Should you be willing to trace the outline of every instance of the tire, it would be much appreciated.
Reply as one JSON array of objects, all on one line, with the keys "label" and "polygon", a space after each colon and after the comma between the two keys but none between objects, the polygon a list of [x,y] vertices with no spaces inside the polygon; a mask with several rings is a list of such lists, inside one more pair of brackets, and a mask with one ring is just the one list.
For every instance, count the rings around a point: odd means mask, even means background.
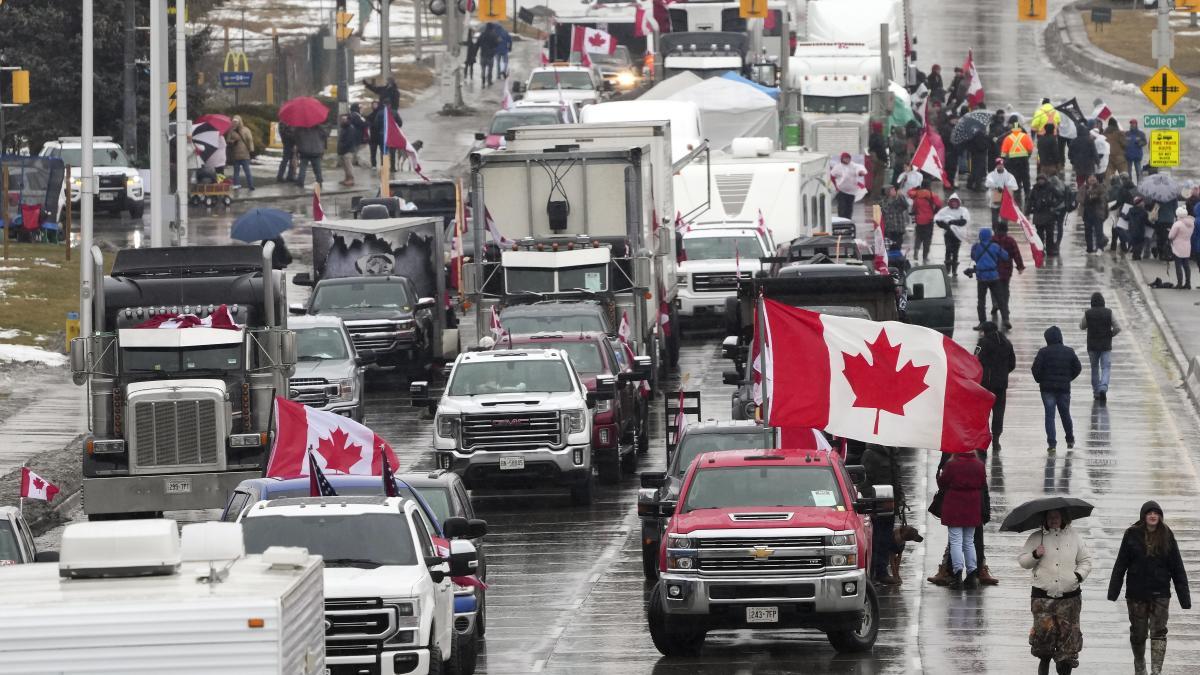
[{"label": "tire", "polygon": [[206,207],[211,209],[215,204],[215,200],[212,196],[204,198],[204,204]]},{"label": "tire", "polygon": [[483,639],[486,632],[486,591],[478,590],[478,607],[476,617],[476,633],[477,639]]},{"label": "tire", "polygon": [[593,498],[593,479],[589,476],[587,479],[571,487],[570,494],[572,504],[579,506],[587,506],[592,504]]},{"label": "tire", "polygon": [[688,657],[695,656],[704,642],[706,629],[692,625],[687,625],[687,620],[673,619],[665,612],[661,581],[652,590],[647,615],[650,633],[655,647],[666,657]]},{"label": "tire", "polygon": [[637,454],[647,454],[649,447],[650,434],[648,427],[649,423],[648,402],[644,400],[639,404],[639,420],[638,429],[636,433],[636,442]]},{"label": "tire", "polygon": [[452,638],[452,652],[444,670],[447,675],[473,675],[476,668],[478,647],[474,633],[468,634],[461,634],[455,631]]},{"label": "tire", "polygon": [[435,636],[436,634],[436,626],[432,626],[430,641],[428,648],[429,658],[428,675],[443,675],[445,672],[445,666],[440,649],[437,644]]},{"label": "tire", "polygon": [[658,562],[659,546],[642,544],[642,568],[644,576],[647,581],[653,582],[657,581],[659,569]]},{"label": "tire", "polygon": [[877,595],[874,587],[870,582],[866,582],[866,588],[863,620],[858,628],[838,631],[829,631],[826,636],[835,650],[841,653],[857,653],[869,651],[873,648],[878,635],[879,613],[879,605]]},{"label": "tire", "polygon": [[620,480],[622,470],[620,458],[613,459],[607,459],[597,462],[597,466],[600,483],[607,485],[617,484]]},{"label": "tire", "polygon": [[134,203],[129,206],[128,211],[131,219],[137,220],[142,218],[144,213],[144,203]]},{"label": "tire", "polygon": [[620,467],[622,472],[631,474],[635,472],[637,468],[637,452],[632,447],[620,460]]}]

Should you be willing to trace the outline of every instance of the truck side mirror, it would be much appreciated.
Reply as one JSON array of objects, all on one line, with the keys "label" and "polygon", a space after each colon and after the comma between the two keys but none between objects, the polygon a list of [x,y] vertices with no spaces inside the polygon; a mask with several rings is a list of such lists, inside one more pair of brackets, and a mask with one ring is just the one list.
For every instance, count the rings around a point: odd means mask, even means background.
[{"label": "truck side mirror", "polygon": [[736,370],[726,370],[722,372],[722,378],[723,384],[727,385],[740,386],[742,378]]},{"label": "truck side mirror", "polygon": [[480,285],[477,274],[478,270],[478,265],[471,263],[464,263],[461,269],[460,283],[462,292],[465,296],[471,296],[477,293]]},{"label": "truck side mirror", "polygon": [[292,283],[299,286],[311,287],[315,285],[314,280],[308,272],[303,272],[295,275],[292,279]]},{"label": "truck side mirror", "polygon": [[431,309],[436,306],[436,300],[432,297],[420,297],[415,306],[416,310]]},{"label": "truck side mirror", "polygon": [[613,82],[609,80],[605,80],[602,85],[602,91],[607,92],[613,92],[614,88]]},{"label": "truck side mirror", "polygon": [[634,372],[638,374],[640,380],[649,380],[652,374],[653,362],[651,356],[634,356]]},{"label": "truck side mirror", "polygon": [[484,537],[488,531],[488,524],[484,519],[468,519],[468,529],[466,537],[470,539],[479,539]]},{"label": "truck side mirror", "polygon": [[601,375],[597,377],[597,389],[604,388],[611,390],[616,385],[618,378],[612,375]]},{"label": "truck side mirror", "polygon": [[295,365],[297,360],[297,353],[296,334],[292,331],[282,331],[280,334],[280,352],[279,359],[282,366],[287,367],[291,367]]},{"label": "truck side mirror", "polygon": [[440,556],[424,556],[424,562],[429,572],[432,581],[436,584],[442,583],[445,579],[449,570],[445,561]]},{"label": "truck side mirror", "polygon": [[660,512],[663,517],[670,517],[674,515],[676,510],[676,504],[669,502],[662,502],[659,507]]},{"label": "truck side mirror", "polygon": [[89,370],[88,366],[91,342],[88,338],[77,337],[73,339],[70,344],[70,361],[72,373],[72,378],[76,385],[83,385],[87,380]]},{"label": "truck side mirror", "polygon": [[914,283],[911,288],[910,293],[910,300],[922,300],[925,296],[925,285],[922,283]]},{"label": "truck side mirror", "polygon": [[58,551],[40,551],[35,554],[35,562],[39,563],[54,562],[58,562],[60,558],[60,555]]},{"label": "truck side mirror", "polygon": [[872,489],[875,493],[875,497],[862,498],[857,500],[854,504],[855,511],[860,514],[869,514],[884,517],[893,516],[895,509],[895,502],[893,489],[892,485],[872,485]]},{"label": "truck side mirror", "polygon": [[736,359],[738,352],[738,337],[735,335],[729,335],[722,340],[721,354],[722,358],[734,360]]},{"label": "truck side mirror", "polygon": [[307,309],[305,305],[300,303],[293,303],[289,305],[289,314],[294,315],[303,315],[307,314]]},{"label": "truck side mirror", "polygon": [[638,288],[647,289],[653,288],[655,281],[652,268],[652,260],[647,257],[635,257],[633,260],[634,286]]},{"label": "truck side mirror", "polygon": [[596,402],[601,401],[612,400],[614,396],[612,389],[607,387],[603,388],[602,389],[599,384],[597,390],[588,392],[587,397],[587,402],[589,407],[594,407]]},{"label": "truck side mirror", "polygon": [[451,577],[475,575],[478,567],[478,555],[475,547],[469,540],[455,539],[450,542],[450,551],[449,568]]},{"label": "truck side mirror", "polygon": [[414,407],[424,407],[429,405],[429,385],[428,381],[414,381],[410,383],[409,389],[412,399],[412,403]]},{"label": "truck side mirror", "polygon": [[466,536],[469,526],[468,519],[460,517],[449,517],[444,520],[442,524],[442,528],[444,536],[451,539]]},{"label": "truck side mirror", "polygon": [[378,359],[378,354],[371,352],[366,353],[357,353],[355,357],[356,365],[363,366],[376,363]]},{"label": "truck side mirror", "polygon": [[665,484],[666,476],[666,472],[642,472],[640,475],[640,483],[642,488],[660,488]]}]

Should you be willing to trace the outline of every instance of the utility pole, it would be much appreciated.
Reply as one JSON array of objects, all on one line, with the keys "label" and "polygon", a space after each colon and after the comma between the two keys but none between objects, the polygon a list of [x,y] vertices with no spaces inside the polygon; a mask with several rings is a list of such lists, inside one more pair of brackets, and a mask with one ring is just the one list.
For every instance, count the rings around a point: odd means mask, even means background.
[{"label": "utility pole", "polygon": [[458,3],[454,1],[447,2],[446,22],[444,32],[444,37],[446,45],[446,54],[449,61],[449,66],[454,74],[454,109],[463,110],[465,106],[463,95],[463,74],[461,54],[461,44],[464,39],[464,21],[463,16],[458,9]]},{"label": "utility pole", "polygon": [[93,285],[91,259],[92,240],[94,220],[94,207],[93,200],[95,196],[93,144],[93,27],[93,0],[82,0],[81,137],[80,198],[81,220],[80,234],[81,238],[80,273],[80,336],[89,338],[92,333]]},{"label": "utility pole", "polygon": [[336,42],[335,61],[338,108],[339,117],[348,113],[348,93],[349,89],[346,45],[351,32],[348,26],[349,19],[346,0],[336,0],[335,11],[335,38]]},{"label": "utility pole", "polygon": [[150,157],[151,217],[150,230],[152,247],[166,246],[166,206],[169,201],[167,149],[166,140],[166,74],[169,66],[165,38],[167,29],[166,12],[166,0],[150,0],[150,140],[149,147]]},{"label": "utility pole", "polygon": [[[392,73],[390,55],[390,0],[381,0],[380,15],[380,58],[381,68],[380,75],[385,84],[387,79]],[[453,2],[448,3],[453,6]]]},{"label": "utility pole", "polygon": [[1167,0],[1159,0],[1157,12],[1157,27],[1152,36],[1152,52],[1157,61],[1158,68],[1168,67],[1173,56],[1173,41],[1169,21],[1170,8]]},{"label": "utility pole", "polygon": [[123,121],[122,144],[126,152],[135,162],[139,155],[137,137],[137,106],[136,85],[137,79],[136,0],[124,0],[123,29],[124,33],[123,50],[124,63],[123,74]]},{"label": "utility pole", "polygon": [[176,9],[175,24],[176,56],[175,72],[177,105],[176,110],[176,198],[177,227],[175,242],[181,245],[186,245],[188,240],[188,169],[189,161],[193,154],[190,149],[190,123],[188,119],[187,92],[187,67],[186,48],[187,44],[186,25],[186,0],[175,0]]},{"label": "utility pole", "polygon": [[414,22],[414,53],[416,61],[420,62],[423,55],[423,20],[422,11],[423,13],[424,0],[413,0]]}]

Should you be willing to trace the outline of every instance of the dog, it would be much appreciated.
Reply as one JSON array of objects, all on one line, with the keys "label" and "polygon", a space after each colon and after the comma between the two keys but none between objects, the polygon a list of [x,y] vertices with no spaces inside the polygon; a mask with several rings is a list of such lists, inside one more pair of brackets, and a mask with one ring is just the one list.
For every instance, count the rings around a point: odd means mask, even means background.
[{"label": "dog", "polygon": [[[407,152],[400,153],[399,162],[399,171],[413,170],[412,162],[412,158],[411,154]],[[411,147],[414,153],[420,151],[423,147],[423,141],[417,140],[412,143]]]},{"label": "dog", "polygon": [[905,549],[906,542],[923,542],[923,537],[916,528],[908,525],[901,525],[893,530],[893,552],[889,560],[889,575],[900,583],[900,569],[902,556]]}]

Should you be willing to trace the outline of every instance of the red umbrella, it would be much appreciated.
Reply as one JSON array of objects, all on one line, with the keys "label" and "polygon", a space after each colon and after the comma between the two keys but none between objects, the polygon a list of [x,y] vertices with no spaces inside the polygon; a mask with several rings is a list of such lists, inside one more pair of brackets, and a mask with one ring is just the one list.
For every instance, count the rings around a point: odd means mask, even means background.
[{"label": "red umbrella", "polygon": [[290,126],[300,128],[314,127],[326,121],[330,110],[322,103],[313,97],[300,97],[284,102],[279,111],[279,121]]},{"label": "red umbrella", "polygon": [[232,127],[232,121],[230,117],[220,114],[207,114],[201,116],[194,120],[194,124],[208,123],[221,134],[223,135]]}]

